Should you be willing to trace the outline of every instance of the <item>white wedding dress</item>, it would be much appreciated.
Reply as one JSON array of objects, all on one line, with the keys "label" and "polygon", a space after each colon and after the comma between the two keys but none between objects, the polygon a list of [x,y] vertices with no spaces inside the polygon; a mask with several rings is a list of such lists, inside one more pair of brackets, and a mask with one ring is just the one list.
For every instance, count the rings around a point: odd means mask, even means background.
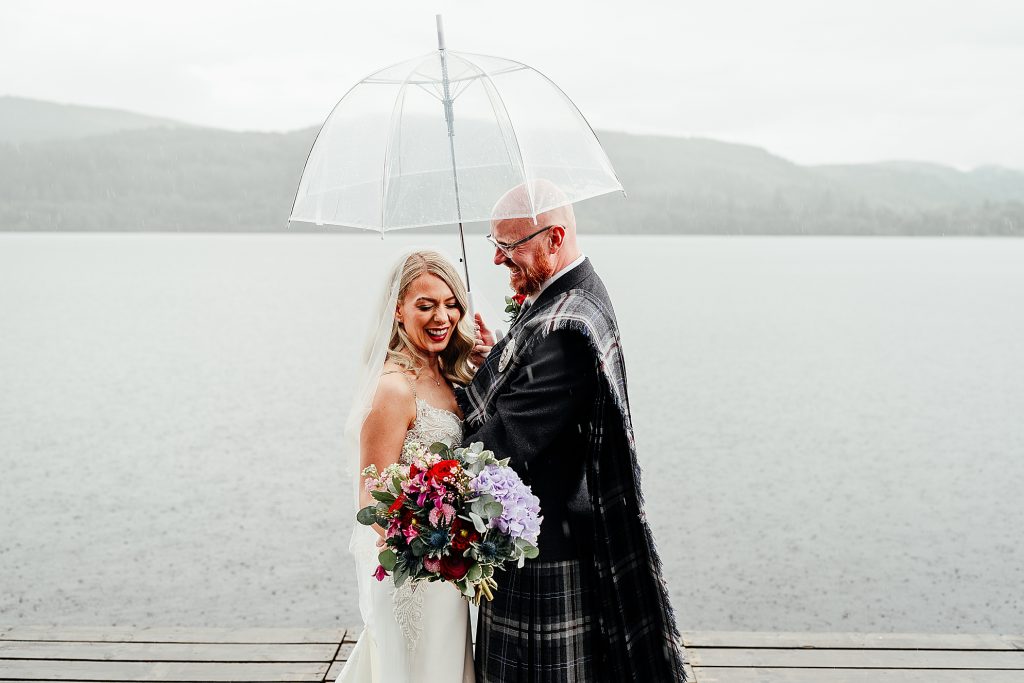
[{"label": "white wedding dress", "polygon": [[[406,583],[396,590],[390,576],[379,583],[372,575],[378,565],[376,541],[380,537],[373,529],[357,524],[350,547],[355,557],[361,613],[365,626],[338,679],[338,683],[473,683],[475,679],[472,655],[469,603],[452,584],[439,582]],[[415,423],[406,436],[406,441],[415,439],[428,445],[441,440],[451,446],[460,444],[462,436],[462,421],[451,412],[434,407],[417,397]]]}]

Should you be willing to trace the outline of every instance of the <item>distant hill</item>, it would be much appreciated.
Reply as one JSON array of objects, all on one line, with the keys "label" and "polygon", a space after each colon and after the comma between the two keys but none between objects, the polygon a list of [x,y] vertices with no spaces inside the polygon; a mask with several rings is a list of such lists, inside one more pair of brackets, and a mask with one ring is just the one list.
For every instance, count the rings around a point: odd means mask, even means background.
[{"label": "distant hill", "polygon": [[1024,172],[993,167],[964,172],[940,165],[914,162],[885,162],[876,164],[801,166],[756,147],[696,138],[680,138],[601,132],[599,136],[629,195],[629,201],[604,196],[581,204],[578,215],[608,231],[698,234],[808,234],[931,235],[952,234],[1024,235]]},{"label": "distant hill", "polygon": [[59,139],[71,139],[131,130],[159,128],[183,128],[187,125],[175,121],[117,110],[62,104],[9,96],[0,96],[0,143],[12,143],[16,144]]},{"label": "distant hill", "polygon": [[[967,173],[935,164],[901,162],[855,165],[800,166],[756,147],[708,140],[598,132],[630,198],[608,196],[582,202],[576,211],[587,232],[653,234],[747,234],[1024,235],[1024,172],[987,166]],[[39,103],[36,112],[50,111],[48,123],[33,128],[20,118],[9,126],[5,117],[25,103],[11,105],[12,97],[0,99],[0,179],[0,230],[283,232],[302,166],[317,131],[313,128],[289,133],[242,133],[192,127],[124,112]]]}]

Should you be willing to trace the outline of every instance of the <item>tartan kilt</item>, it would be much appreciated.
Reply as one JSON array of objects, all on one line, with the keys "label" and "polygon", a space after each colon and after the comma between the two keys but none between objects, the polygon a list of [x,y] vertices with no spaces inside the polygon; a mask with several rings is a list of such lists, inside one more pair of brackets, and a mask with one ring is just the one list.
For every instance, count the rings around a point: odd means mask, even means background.
[{"label": "tartan kilt", "polygon": [[592,582],[585,575],[580,560],[546,562],[529,561],[522,567],[498,572],[495,577],[499,584],[492,602],[484,601],[480,606],[476,647],[476,671],[478,683],[592,683],[601,680],[599,672],[604,673],[596,645],[599,632],[598,618],[599,604]]}]

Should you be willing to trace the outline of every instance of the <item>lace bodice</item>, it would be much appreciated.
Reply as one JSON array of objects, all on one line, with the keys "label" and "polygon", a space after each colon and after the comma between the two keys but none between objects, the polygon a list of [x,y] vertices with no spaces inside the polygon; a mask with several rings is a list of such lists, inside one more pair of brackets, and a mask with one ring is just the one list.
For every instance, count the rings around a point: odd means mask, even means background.
[{"label": "lace bodice", "polygon": [[405,442],[418,441],[428,446],[439,441],[443,442],[449,446],[460,446],[463,433],[462,421],[452,412],[432,406],[423,399],[416,398],[416,417],[412,428],[407,431]]}]

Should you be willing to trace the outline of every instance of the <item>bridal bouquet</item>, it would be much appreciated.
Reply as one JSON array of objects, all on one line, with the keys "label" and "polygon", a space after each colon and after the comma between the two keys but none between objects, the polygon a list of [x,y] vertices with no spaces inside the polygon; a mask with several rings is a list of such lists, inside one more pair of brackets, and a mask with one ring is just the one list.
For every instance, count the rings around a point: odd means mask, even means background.
[{"label": "bridal bouquet", "polygon": [[403,460],[412,464],[391,464],[380,473],[373,464],[363,471],[367,489],[377,502],[357,512],[357,520],[364,525],[376,524],[385,530],[386,547],[380,552],[375,577],[380,581],[392,574],[397,587],[408,581],[449,581],[477,603],[483,598],[492,599],[496,585],[494,570],[514,561],[521,567],[526,559],[536,557],[541,518],[538,499],[509,466],[507,459],[499,460],[479,442],[465,448],[452,449],[440,442],[429,446],[411,441],[403,450]]}]

